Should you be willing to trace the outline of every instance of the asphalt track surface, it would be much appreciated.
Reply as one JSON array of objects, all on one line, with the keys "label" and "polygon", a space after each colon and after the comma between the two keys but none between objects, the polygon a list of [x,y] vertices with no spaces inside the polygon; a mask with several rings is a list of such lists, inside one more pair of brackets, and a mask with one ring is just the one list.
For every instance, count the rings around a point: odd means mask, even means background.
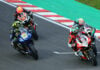
[{"label": "asphalt track surface", "polygon": [[[81,61],[79,58],[72,54],[56,54],[52,53],[55,51],[64,52],[69,52],[73,51],[67,46],[67,39],[69,31],[66,29],[51,23],[45,20],[41,19],[38,17],[34,16],[34,21],[38,24],[37,29],[37,31],[39,35],[39,40],[35,42],[35,47],[38,51],[39,55],[39,60],[37,61],[33,60],[31,57],[22,55],[15,50],[10,46],[9,33],[10,25],[13,23],[14,19],[13,15],[15,11],[15,8],[4,3],[3,4],[0,0],[0,70],[100,70],[100,56],[98,53],[98,66],[95,67],[90,64],[89,63],[85,61]],[[100,45],[98,41],[96,43],[98,51],[100,51],[99,45]]]}]

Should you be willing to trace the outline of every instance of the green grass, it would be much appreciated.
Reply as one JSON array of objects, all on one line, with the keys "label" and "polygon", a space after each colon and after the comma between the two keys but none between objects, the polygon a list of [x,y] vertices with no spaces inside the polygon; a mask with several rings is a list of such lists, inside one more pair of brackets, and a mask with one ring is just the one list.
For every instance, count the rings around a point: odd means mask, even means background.
[{"label": "green grass", "polygon": [[75,0],[80,2],[88,5],[100,10],[100,0]]}]

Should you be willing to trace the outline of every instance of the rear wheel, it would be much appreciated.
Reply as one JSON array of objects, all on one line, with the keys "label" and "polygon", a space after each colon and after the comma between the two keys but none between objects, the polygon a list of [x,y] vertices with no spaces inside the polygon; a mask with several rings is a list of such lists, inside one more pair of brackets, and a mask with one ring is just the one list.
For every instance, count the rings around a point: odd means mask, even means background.
[{"label": "rear wheel", "polygon": [[33,38],[36,40],[38,40],[38,35],[36,31],[34,29],[33,34]]},{"label": "rear wheel", "polygon": [[36,40],[38,40],[38,35],[36,31],[36,27],[35,29],[33,26],[29,28],[31,30],[33,38]]},{"label": "rear wheel", "polygon": [[93,65],[96,66],[97,66],[97,60],[95,56],[93,59]]}]

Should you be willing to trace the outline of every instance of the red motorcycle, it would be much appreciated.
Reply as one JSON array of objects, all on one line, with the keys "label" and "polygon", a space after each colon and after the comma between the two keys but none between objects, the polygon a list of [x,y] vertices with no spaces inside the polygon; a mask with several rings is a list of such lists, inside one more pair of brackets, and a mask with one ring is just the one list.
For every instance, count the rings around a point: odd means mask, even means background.
[{"label": "red motorcycle", "polygon": [[96,58],[97,54],[97,50],[95,45],[92,45],[92,42],[91,37],[89,37],[83,34],[79,33],[78,32],[78,37],[76,37],[76,45],[78,50],[77,53],[80,57],[80,58],[84,60],[88,60],[89,62],[95,66],[97,65],[97,59]]}]

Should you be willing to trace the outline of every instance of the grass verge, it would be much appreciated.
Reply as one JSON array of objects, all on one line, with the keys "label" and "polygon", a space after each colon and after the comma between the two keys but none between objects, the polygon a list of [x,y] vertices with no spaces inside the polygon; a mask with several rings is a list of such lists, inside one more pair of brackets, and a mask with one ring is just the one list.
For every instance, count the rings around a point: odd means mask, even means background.
[{"label": "grass verge", "polygon": [[93,7],[100,10],[100,0],[75,0],[77,1],[85,4]]}]

